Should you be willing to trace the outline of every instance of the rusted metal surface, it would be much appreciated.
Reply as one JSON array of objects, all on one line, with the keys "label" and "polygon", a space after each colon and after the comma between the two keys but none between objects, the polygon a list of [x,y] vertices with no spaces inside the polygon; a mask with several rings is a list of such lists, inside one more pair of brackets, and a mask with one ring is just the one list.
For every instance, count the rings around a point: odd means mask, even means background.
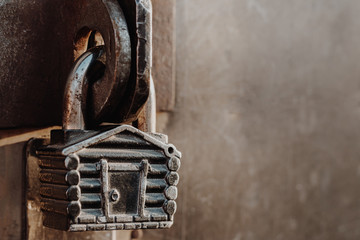
[{"label": "rusted metal surface", "polygon": [[[61,122],[61,102],[64,86],[64,79],[73,61],[73,36],[66,29],[75,22],[71,21],[76,10],[65,8],[64,3],[67,1],[60,0],[48,1],[37,0],[33,1],[1,1],[0,8],[0,34],[1,38],[0,45],[0,80],[0,127],[14,127],[22,125],[46,125]],[[69,24],[63,24],[69,19]]]},{"label": "rusted metal surface", "polygon": [[[40,1],[13,1],[1,2],[0,9],[0,52],[0,66],[2,70],[0,74],[0,128],[24,126],[43,126],[61,124],[62,95],[67,76],[75,57],[79,55],[79,46],[84,46],[90,30],[100,31],[106,47],[106,61],[105,78],[95,83],[92,89],[94,102],[94,115],[99,121],[120,122],[126,119],[134,119],[140,108],[146,101],[148,94],[151,60],[151,0],[134,1],[120,0],[118,1],[124,11],[131,42],[131,58],[130,81],[125,81],[128,74],[127,70],[130,59],[126,54],[129,46],[123,41],[125,29],[123,22],[113,22],[107,17],[109,9],[114,9],[118,2],[110,0],[110,6],[105,6],[102,1],[64,0]],[[117,31],[113,26],[120,26]],[[115,50],[115,45],[122,46]],[[110,75],[119,78],[111,78]],[[119,104],[117,108],[113,106]]]}]

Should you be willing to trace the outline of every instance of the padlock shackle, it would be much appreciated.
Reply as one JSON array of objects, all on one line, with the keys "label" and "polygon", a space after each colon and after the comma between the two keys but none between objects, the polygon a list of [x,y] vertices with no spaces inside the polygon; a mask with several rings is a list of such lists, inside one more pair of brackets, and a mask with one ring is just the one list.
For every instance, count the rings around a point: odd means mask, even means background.
[{"label": "padlock shackle", "polygon": [[87,74],[89,69],[93,62],[101,56],[104,52],[104,46],[99,46],[90,49],[78,58],[73,67],[68,77],[66,85],[63,106],[63,129],[66,130],[74,129],[78,129],[85,130],[85,125],[84,113],[86,110],[84,105],[83,107],[84,100],[87,94]]},{"label": "padlock shackle", "polygon": [[[99,46],[90,49],[80,56],[75,63],[68,77],[66,85],[63,106],[63,130],[75,130],[73,129],[83,130],[86,128],[86,124],[84,114],[87,110],[86,105],[87,90],[88,84],[87,82],[88,78],[88,72],[93,63],[104,54],[104,46]],[[142,125],[141,130],[149,132],[156,132],[156,97],[155,88],[152,76],[151,75],[149,83],[149,96],[140,117],[142,120]]]}]

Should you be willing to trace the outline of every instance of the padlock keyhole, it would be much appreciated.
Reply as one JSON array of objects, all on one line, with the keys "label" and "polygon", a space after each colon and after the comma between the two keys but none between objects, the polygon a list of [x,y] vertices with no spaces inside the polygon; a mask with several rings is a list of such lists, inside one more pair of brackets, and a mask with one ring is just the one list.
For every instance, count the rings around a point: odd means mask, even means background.
[{"label": "padlock keyhole", "polygon": [[110,193],[110,197],[111,201],[116,202],[120,199],[120,195],[118,191],[116,190],[112,190]]}]

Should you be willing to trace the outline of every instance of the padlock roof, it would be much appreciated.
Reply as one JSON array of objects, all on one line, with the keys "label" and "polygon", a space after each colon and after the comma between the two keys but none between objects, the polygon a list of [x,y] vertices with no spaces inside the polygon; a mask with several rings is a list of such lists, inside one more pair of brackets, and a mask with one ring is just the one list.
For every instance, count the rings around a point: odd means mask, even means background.
[{"label": "padlock roof", "polygon": [[[112,137],[118,135],[122,133],[128,133],[136,136],[138,141],[140,141],[144,144],[151,144],[163,150],[165,154],[169,157],[174,156],[181,157],[181,152],[176,149],[174,145],[168,143],[165,135],[156,134],[152,133],[147,133],[143,132],[136,128],[129,125],[120,125],[120,126],[104,131],[90,131],[83,134],[85,135],[79,138],[84,140],[76,141],[72,144],[58,145],[50,145],[46,148],[52,148],[56,151],[61,151],[61,154],[65,156],[70,154],[75,153],[81,150],[100,143],[105,142]],[[122,139],[125,141],[136,141],[129,139]]]}]

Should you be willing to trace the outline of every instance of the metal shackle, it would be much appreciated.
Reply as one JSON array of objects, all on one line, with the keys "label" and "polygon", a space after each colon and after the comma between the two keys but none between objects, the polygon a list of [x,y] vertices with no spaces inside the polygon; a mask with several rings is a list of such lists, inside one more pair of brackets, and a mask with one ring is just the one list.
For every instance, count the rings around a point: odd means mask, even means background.
[{"label": "metal shackle", "polygon": [[[104,52],[104,46],[99,46],[90,49],[78,58],[69,74],[66,85],[63,106],[63,130],[79,129],[84,130],[86,127],[86,121],[83,113],[87,111],[86,103],[87,90],[87,82],[89,70],[95,61],[103,56]],[[152,77],[150,77],[150,82],[149,95],[140,118],[143,120],[143,130],[149,132],[156,132],[156,96],[154,84]]]},{"label": "metal shackle", "polygon": [[69,74],[66,85],[63,106],[63,129],[66,130],[76,129],[80,129],[84,130],[86,126],[85,121],[84,113],[86,110],[86,106],[84,106],[84,98],[86,98],[87,88],[86,90],[88,76],[87,75],[90,68],[97,59],[104,54],[104,46],[99,46],[90,49],[84,53],[78,58]]}]

